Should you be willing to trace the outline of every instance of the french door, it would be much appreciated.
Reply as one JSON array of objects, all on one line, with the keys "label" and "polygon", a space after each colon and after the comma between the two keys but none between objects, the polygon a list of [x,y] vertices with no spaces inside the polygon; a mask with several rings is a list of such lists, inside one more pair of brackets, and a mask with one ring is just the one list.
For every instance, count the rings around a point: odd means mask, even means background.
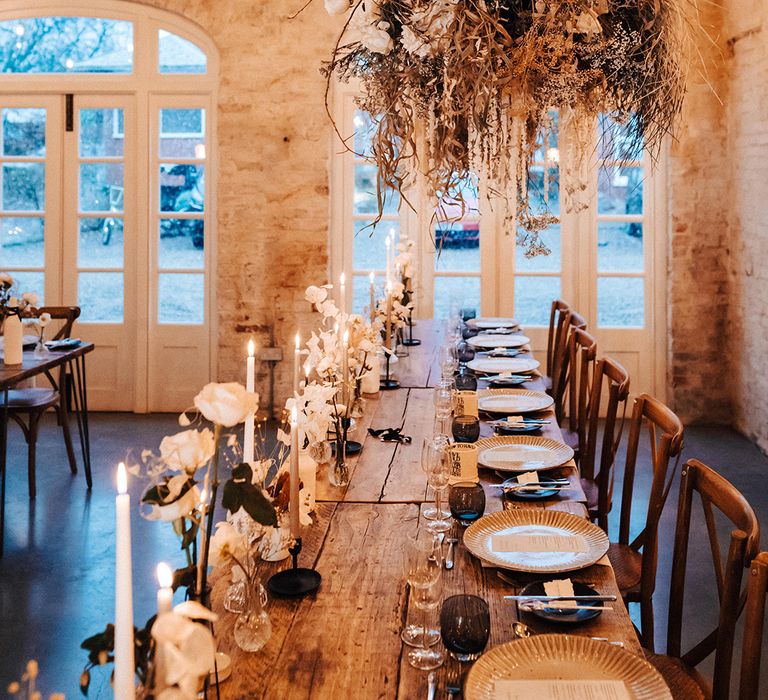
[{"label": "french door", "polygon": [[0,232],[0,267],[17,278],[19,291],[37,291],[46,305],[78,305],[82,309],[75,333],[96,346],[88,362],[89,405],[96,410],[175,411],[189,406],[195,393],[211,376],[209,263],[210,251],[204,239],[209,220],[204,172],[209,128],[204,117],[210,105],[202,98],[153,96],[139,100],[132,94],[0,96],[2,128]]}]

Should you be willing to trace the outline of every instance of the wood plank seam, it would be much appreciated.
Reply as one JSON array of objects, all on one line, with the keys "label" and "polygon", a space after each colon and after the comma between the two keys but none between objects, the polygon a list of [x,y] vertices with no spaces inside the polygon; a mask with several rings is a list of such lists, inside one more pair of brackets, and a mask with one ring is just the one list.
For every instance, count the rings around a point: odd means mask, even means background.
[{"label": "wood plank seam", "polygon": [[[379,495],[377,502],[383,502],[384,494],[387,485],[391,474],[392,467],[399,451],[402,446],[402,443],[398,443],[395,447],[387,467],[387,472],[383,480]],[[407,412],[411,394],[411,389],[407,389],[406,399],[404,403],[400,426],[401,431],[404,429]]]}]

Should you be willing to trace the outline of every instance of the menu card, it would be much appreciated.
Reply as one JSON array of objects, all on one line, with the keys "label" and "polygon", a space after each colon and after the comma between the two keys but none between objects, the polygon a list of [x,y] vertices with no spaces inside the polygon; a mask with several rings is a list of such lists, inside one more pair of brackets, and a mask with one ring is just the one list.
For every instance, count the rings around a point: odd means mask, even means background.
[{"label": "menu card", "polygon": [[493,697],[497,700],[529,700],[534,697],[538,700],[632,700],[624,682],[619,680],[496,680],[494,684],[494,692]]},{"label": "menu card", "polygon": [[453,484],[468,481],[477,483],[479,481],[478,468],[478,451],[476,445],[468,443],[452,443],[449,450],[450,462],[450,467],[449,484]]},{"label": "menu card", "polygon": [[539,483],[539,474],[535,471],[530,472],[526,472],[518,475],[517,480],[518,484]]},{"label": "menu card", "polygon": [[578,535],[497,534],[491,537],[491,550],[498,553],[525,552],[580,553],[588,551],[586,539]]},{"label": "menu card", "polygon": [[477,417],[479,415],[478,408],[478,394],[474,391],[454,391],[454,414],[458,416],[461,415],[468,415]]},{"label": "menu card", "polygon": [[[561,580],[557,580],[546,582],[544,584],[545,595],[554,597],[571,596],[575,596],[573,584],[570,578]],[[555,607],[562,608],[577,608],[578,605],[576,601],[558,601]]]}]

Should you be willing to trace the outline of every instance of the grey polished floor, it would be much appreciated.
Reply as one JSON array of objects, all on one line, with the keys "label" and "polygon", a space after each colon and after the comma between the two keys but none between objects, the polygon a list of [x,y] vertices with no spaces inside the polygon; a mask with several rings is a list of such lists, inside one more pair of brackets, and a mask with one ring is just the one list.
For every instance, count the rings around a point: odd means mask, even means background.
[{"label": "grey polished floor", "polygon": [[[62,691],[70,698],[79,697],[78,678],[86,657],[78,645],[87,636],[101,630],[113,615],[114,470],[130,449],[156,448],[164,435],[178,429],[174,416],[162,415],[94,414],[91,425],[95,488],[88,494],[82,473],[71,477],[64,457],[60,433],[51,419],[43,427],[38,454],[38,495],[35,503],[27,500],[26,447],[18,430],[10,429],[5,554],[0,561],[0,688],[19,676],[27,659],[36,657],[41,663],[41,689],[46,693]],[[751,502],[762,523],[768,523],[768,459],[746,440],[726,427],[688,427],[684,457],[696,457],[719,469]],[[181,553],[167,526],[141,520],[136,506],[133,511],[134,595],[135,620],[141,625],[155,608],[154,567],[159,560],[179,563]],[[705,531],[697,526],[689,571],[690,597],[686,604],[685,619],[691,638],[703,636],[715,623],[716,601]],[[664,515],[657,600],[657,649],[664,650],[667,593],[676,498],[673,491]],[[112,697],[103,680],[95,674],[90,697]],[[143,487],[135,481],[130,488],[135,507]],[[768,698],[768,668],[762,677]],[[644,513],[641,503],[636,513]]]}]

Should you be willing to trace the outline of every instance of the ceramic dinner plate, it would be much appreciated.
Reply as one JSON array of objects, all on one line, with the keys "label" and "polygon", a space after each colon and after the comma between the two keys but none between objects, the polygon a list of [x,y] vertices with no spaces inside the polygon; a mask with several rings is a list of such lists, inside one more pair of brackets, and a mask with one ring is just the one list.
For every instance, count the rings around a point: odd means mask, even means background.
[{"label": "ceramic dinner plate", "polygon": [[[672,694],[659,672],[641,656],[615,646],[581,636],[543,634],[508,642],[490,649],[474,663],[467,675],[464,692],[464,700],[494,700],[498,698],[515,697],[510,685],[506,694],[503,688],[504,681],[577,681],[583,683],[587,681],[622,681],[627,694],[633,700],[672,700]],[[523,688],[517,697],[533,697],[537,691]]]},{"label": "ceramic dinner plate", "polygon": [[477,317],[467,321],[467,326],[483,330],[501,328],[515,328],[519,326],[518,322],[514,319],[506,317]]},{"label": "ceramic dinner plate", "polygon": [[489,335],[480,335],[466,339],[467,344],[476,349],[482,349],[491,350],[497,348],[517,348],[527,344],[531,341],[527,336],[519,334],[501,335],[487,334]]},{"label": "ceramic dinner plate", "polygon": [[467,367],[473,371],[482,374],[497,374],[506,372],[515,373],[526,373],[537,369],[540,365],[539,361],[529,357],[499,358],[491,358],[484,357],[480,358],[476,358],[467,363]]},{"label": "ceramic dinner plate", "polygon": [[536,470],[544,470],[559,467],[573,458],[574,452],[570,446],[550,438],[535,436],[503,436],[480,439],[476,444],[478,449],[478,462],[481,466],[501,472],[518,473]]},{"label": "ceramic dinner plate", "polygon": [[508,415],[522,414],[544,410],[552,406],[555,401],[552,397],[542,392],[519,390],[497,389],[492,389],[479,392],[478,408],[484,412]]},{"label": "ceramic dinner plate", "polygon": [[582,517],[565,512],[541,509],[525,508],[496,512],[482,517],[466,529],[463,540],[466,547],[473,555],[496,567],[520,572],[542,574],[554,574],[582,569],[595,563],[607,553],[609,544],[606,534],[596,525]]}]

